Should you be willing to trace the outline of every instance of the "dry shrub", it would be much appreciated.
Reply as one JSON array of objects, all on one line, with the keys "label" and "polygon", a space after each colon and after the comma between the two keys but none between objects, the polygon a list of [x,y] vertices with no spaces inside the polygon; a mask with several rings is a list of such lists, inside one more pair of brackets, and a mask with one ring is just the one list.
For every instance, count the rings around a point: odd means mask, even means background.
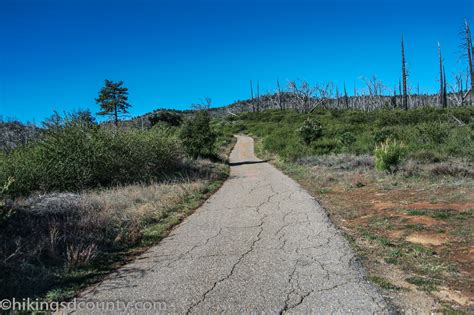
[{"label": "dry shrub", "polygon": [[1,224],[0,235],[0,283],[0,296],[7,297],[31,296],[48,289],[57,280],[58,270],[73,271],[78,268],[90,265],[105,254],[120,251],[141,241],[144,227],[160,221],[167,213],[183,201],[186,196],[203,190],[207,185],[207,180],[204,176],[200,181],[193,181],[183,178],[179,181],[159,184],[119,186],[98,191],[86,192],[80,194],[60,193],[33,196],[25,199],[17,199],[13,207],[12,215]]},{"label": "dry shrub", "polygon": [[67,266],[70,271],[87,265],[94,259],[97,253],[97,244],[82,245],[84,244],[72,244],[67,246]]},{"label": "dry shrub", "polygon": [[371,168],[374,166],[374,162],[373,158],[369,155],[337,154],[338,155],[332,154],[331,155],[311,156],[299,159],[298,163],[305,165],[316,165],[334,168],[344,170],[351,170],[355,168]]},{"label": "dry shrub", "polygon": [[474,178],[474,174],[473,167],[472,163],[461,159],[450,158],[448,162],[435,163],[425,162],[421,162],[416,159],[409,159],[404,162],[400,168],[400,170],[404,176],[410,177],[417,176],[427,177],[434,176],[445,176],[470,178]]},{"label": "dry shrub", "polygon": [[409,177],[416,176],[420,175],[422,172],[422,168],[419,161],[411,159],[410,159],[403,163],[403,164],[400,169],[401,171],[404,175]]},{"label": "dry shrub", "polygon": [[467,166],[463,165],[457,165],[454,163],[440,163],[431,167],[430,172],[430,174],[440,176],[438,175],[446,176],[461,177],[465,177],[474,178],[474,172],[472,168],[472,167]]}]

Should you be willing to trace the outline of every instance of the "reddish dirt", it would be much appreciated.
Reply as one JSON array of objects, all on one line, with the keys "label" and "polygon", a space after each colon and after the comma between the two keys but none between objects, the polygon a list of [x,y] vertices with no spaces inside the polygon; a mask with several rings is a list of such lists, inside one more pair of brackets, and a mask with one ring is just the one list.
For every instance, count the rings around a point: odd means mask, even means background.
[{"label": "reddish dirt", "polygon": [[[324,187],[329,188],[329,192],[322,194],[319,187],[314,187],[314,182],[308,181],[305,186],[312,191],[329,211],[333,220],[345,230],[357,238],[358,229],[363,228],[370,229],[370,232],[387,237],[395,242],[408,242],[426,247],[433,248],[443,261],[456,266],[457,276],[445,275],[443,281],[443,285],[435,296],[441,300],[453,302],[466,307],[469,300],[474,302],[474,294],[472,282],[474,278],[474,249],[472,244],[466,244],[466,238],[457,236],[456,231],[461,226],[474,226],[474,217],[468,216],[464,219],[444,219],[430,217],[438,210],[459,213],[470,212],[474,207],[474,192],[466,190],[462,200],[453,200],[460,191],[455,188],[447,188],[441,186],[437,189],[430,188],[415,190],[401,189],[381,190],[375,182],[368,181],[364,176],[358,174],[350,178],[341,179],[332,181],[329,185],[325,182]],[[375,219],[389,221],[390,227],[373,228],[370,223]],[[410,215],[410,210],[426,211],[426,215],[422,214]],[[440,202],[430,202],[434,196]]]},{"label": "reddish dirt", "polygon": [[474,208],[474,202],[452,203],[433,203],[421,202],[418,202],[407,205],[406,208],[411,209],[421,209],[444,210],[446,209],[451,210],[466,211],[470,209]]},{"label": "reddish dirt", "polygon": [[431,232],[423,233],[419,232],[415,232],[407,236],[406,239],[407,241],[412,243],[430,246],[437,246],[442,245],[447,242],[448,237],[444,234],[435,233]]}]

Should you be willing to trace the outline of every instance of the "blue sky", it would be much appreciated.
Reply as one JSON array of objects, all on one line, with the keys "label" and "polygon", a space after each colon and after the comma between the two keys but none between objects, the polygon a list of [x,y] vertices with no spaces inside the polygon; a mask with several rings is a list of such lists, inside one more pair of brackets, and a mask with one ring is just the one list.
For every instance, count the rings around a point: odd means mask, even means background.
[{"label": "blue sky", "polygon": [[437,41],[441,41],[448,78],[466,67],[461,55],[459,34],[466,16],[474,26],[474,0],[357,1],[223,0],[170,1],[54,0],[0,0],[0,116],[39,122],[54,111],[68,111],[87,107],[94,113],[99,110],[94,100],[105,79],[124,80],[130,94],[131,114],[136,115],[161,107],[184,109],[208,95],[216,107],[249,97],[249,80],[259,81],[261,93],[274,90],[277,77],[283,85],[288,79],[305,79],[313,83],[331,80],[341,88],[345,81],[351,93],[354,85],[363,88],[362,76],[376,75],[390,88],[397,83],[400,75],[400,35],[404,33],[410,82],[414,88],[419,84],[422,91],[437,91]]}]

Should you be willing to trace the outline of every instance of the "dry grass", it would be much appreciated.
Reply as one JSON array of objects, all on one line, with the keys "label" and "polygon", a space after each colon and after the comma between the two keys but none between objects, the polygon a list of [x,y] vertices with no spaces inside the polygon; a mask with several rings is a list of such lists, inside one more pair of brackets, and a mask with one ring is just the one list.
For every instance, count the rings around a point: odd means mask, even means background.
[{"label": "dry grass", "polygon": [[472,175],[473,163],[458,159],[443,163],[420,163],[412,160],[404,163],[397,174],[375,172],[370,156],[333,155],[306,158],[294,164],[287,163],[277,160],[276,165],[296,179],[309,191],[319,199],[330,214],[333,221],[344,230],[362,256],[369,271],[387,289],[387,293],[400,308],[416,310],[423,312],[448,306],[460,310],[467,310],[474,299],[473,247],[474,243],[474,182]]},{"label": "dry grass", "polygon": [[[166,235],[167,231],[200,204],[206,196],[217,188],[226,176],[227,171],[224,166],[201,160],[195,167],[200,171],[181,176],[176,176],[169,182],[128,185],[78,193],[56,193],[16,199],[11,206],[11,216],[2,225],[0,231],[1,244],[0,253],[4,259],[0,260],[0,296],[13,297],[31,297],[41,295],[53,288],[82,285],[108,269],[118,260],[126,258],[131,248],[141,248],[154,244]],[[62,298],[55,294],[54,298]]]}]

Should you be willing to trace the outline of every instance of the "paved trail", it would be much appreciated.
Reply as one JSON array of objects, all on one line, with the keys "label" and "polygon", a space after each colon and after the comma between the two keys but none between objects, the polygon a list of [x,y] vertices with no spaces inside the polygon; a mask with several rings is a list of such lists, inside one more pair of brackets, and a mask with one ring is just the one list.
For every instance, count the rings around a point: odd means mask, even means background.
[{"label": "paved trail", "polygon": [[239,135],[238,141],[230,157],[232,165],[231,176],[218,192],[174,230],[169,236],[135,261],[127,265],[96,287],[83,294],[83,298],[97,300],[157,300],[167,303],[167,311],[182,313],[212,313],[216,312],[247,313],[251,312],[280,313],[356,313],[361,314],[378,313],[389,313],[382,296],[363,278],[363,272],[347,242],[328,219],[324,211],[313,198],[296,183],[267,163],[259,163],[253,152],[253,139]]}]

